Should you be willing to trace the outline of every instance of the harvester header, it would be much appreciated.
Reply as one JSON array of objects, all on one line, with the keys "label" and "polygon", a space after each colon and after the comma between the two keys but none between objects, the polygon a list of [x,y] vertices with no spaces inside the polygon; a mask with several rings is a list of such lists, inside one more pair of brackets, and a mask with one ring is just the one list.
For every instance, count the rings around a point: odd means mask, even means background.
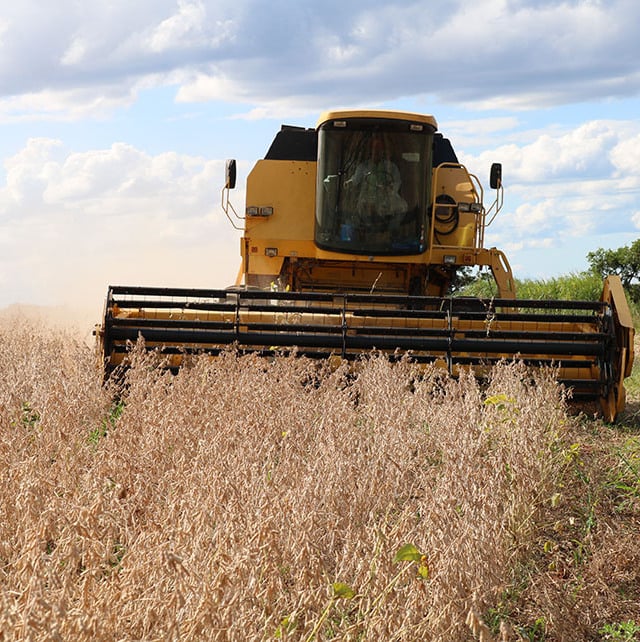
[{"label": "harvester header", "polygon": [[[492,164],[489,183],[494,195],[491,204],[485,208],[483,184],[459,162],[451,142],[438,132],[434,116],[393,111],[347,110],[324,112],[313,129],[283,125],[266,153],[247,176],[245,213],[239,217],[228,196],[236,181],[236,161],[228,161],[222,201],[225,214],[241,232],[241,263],[236,283],[225,290],[204,290],[111,286],[108,291],[104,321],[98,332],[107,371],[125,363],[129,344],[142,335],[147,347],[166,353],[169,367],[179,367],[186,353],[206,352],[214,355],[229,347],[268,354],[290,349],[314,358],[336,357],[353,360],[375,348],[394,357],[406,353],[419,362],[434,362],[456,375],[463,366],[483,375],[497,360],[519,358],[532,365],[555,365],[559,379],[572,389],[575,397],[599,401],[604,416],[612,421],[624,405],[623,378],[629,375],[633,358],[633,328],[622,286],[614,276],[606,281],[601,302],[517,301],[512,271],[504,253],[496,248],[485,248],[485,229],[495,218],[503,204],[502,166]],[[496,282],[497,297],[491,301],[451,296],[459,270],[471,267],[488,269]]]}]

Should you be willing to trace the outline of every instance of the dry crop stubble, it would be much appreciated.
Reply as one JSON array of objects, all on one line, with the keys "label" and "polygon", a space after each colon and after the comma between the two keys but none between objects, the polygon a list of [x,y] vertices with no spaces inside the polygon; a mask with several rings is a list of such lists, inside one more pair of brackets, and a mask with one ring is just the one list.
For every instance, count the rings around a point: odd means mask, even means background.
[{"label": "dry crop stubble", "polygon": [[[466,374],[454,382],[431,370],[420,372],[407,360],[392,364],[379,355],[369,355],[355,373],[288,356],[269,360],[227,353],[213,361],[200,357],[174,377],[156,367],[155,358],[136,350],[120,400],[103,387],[90,350],[61,333],[21,327],[0,328],[2,356],[0,458],[3,496],[0,511],[0,639],[247,640],[304,639],[474,640],[471,626],[496,608],[538,547],[549,499],[556,489],[568,422],[562,396],[548,372],[532,376],[518,363],[499,367],[486,389]],[[397,556],[408,543],[417,551],[415,558]],[[547,627],[562,639],[562,621]],[[523,610],[514,597],[510,619]],[[552,612],[541,599],[540,611]]]}]

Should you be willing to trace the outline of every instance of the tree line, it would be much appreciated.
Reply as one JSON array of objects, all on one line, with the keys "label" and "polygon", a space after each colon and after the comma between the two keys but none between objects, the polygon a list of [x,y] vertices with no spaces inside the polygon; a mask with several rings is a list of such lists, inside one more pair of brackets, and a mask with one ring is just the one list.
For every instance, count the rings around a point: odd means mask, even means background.
[{"label": "tree line", "polygon": [[636,303],[640,302],[640,261],[640,237],[630,245],[614,249],[606,249],[600,248],[587,254],[587,259],[592,272],[602,277],[612,274],[617,274],[629,295]]},{"label": "tree line", "polygon": [[[516,279],[516,290],[519,298],[534,299],[569,299],[592,300],[598,299],[602,290],[602,281],[606,276],[614,274],[619,276],[630,300],[640,307],[640,238],[630,245],[614,249],[600,248],[587,254],[588,270],[547,279]],[[452,288],[453,296],[475,296],[483,298],[489,298],[496,295],[495,283],[491,274],[485,270],[474,274],[472,268],[459,270]]]}]

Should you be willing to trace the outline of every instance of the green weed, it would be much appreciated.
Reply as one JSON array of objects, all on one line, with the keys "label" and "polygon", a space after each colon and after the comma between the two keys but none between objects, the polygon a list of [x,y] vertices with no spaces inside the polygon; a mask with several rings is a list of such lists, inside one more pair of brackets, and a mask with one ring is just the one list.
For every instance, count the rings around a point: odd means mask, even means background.
[{"label": "green weed", "polygon": [[40,413],[35,409],[32,406],[29,402],[23,402],[21,409],[21,417],[22,425],[26,428],[32,430],[40,420]]},{"label": "green weed", "polygon": [[88,438],[89,442],[92,446],[96,446],[102,438],[104,438],[112,428],[114,428],[118,420],[122,414],[125,406],[124,402],[120,400],[113,403],[106,418],[103,419],[100,426],[91,431]]},{"label": "green weed", "polygon": [[632,620],[613,624],[607,624],[600,628],[598,632],[602,635],[604,640],[609,640],[617,642],[634,642],[640,640],[640,625]]},{"label": "green weed", "polygon": [[619,447],[615,449],[614,454],[617,463],[610,468],[607,483],[608,487],[616,494],[616,510],[623,511],[632,508],[640,499],[640,438],[634,437],[628,439]]}]

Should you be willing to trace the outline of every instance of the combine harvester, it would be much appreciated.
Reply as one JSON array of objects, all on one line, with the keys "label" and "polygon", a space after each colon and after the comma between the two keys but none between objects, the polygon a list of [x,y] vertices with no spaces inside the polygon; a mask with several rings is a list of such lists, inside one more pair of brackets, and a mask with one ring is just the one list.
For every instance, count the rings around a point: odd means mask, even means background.
[{"label": "combine harvester", "polygon": [[[245,214],[238,217],[228,197],[236,181],[236,161],[228,161],[222,203],[226,215],[242,221],[241,267],[236,284],[224,290],[110,286],[103,321],[97,332],[107,373],[125,362],[132,343],[143,336],[146,347],[166,353],[169,368],[178,368],[187,353],[217,354],[230,346],[267,355],[289,349],[313,358],[337,357],[352,360],[375,349],[395,358],[407,352],[417,362],[435,362],[454,375],[465,366],[482,376],[497,361],[516,358],[535,366],[552,365],[558,369],[558,380],[571,389],[575,400],[598,401],[603,417],[612,422],[625,405],[624,378],[630,375],[633,359],[633,325],[623,290],[617,276],[605,280],[601,301],[517,300],[512,273],[506,256],[498,249],[484,247],[485,230],[502,207],[501,164],[492,165],[490,183],[496,197],[486,210],[480,181],[459,162],[449,141],[439,133],[433,116],[391,111],[336,111],[322,114],[316,129],[282,126],[263,160],[258,161],[247,178]],[[469,267],[489,268],[497,285],[497,298],[485,300],[449,296],[457,271]]]}]

